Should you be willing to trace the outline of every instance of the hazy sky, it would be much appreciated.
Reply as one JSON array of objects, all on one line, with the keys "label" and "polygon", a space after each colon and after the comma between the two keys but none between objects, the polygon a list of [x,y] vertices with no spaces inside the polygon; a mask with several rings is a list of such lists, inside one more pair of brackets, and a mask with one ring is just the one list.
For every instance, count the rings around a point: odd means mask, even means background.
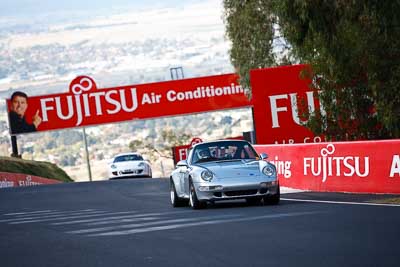
[{"label": "hazy sky", "polygon": [[199,0],[122,0],[0,0],[0,16],[36,15],[56,12],[69,11],[76,11],[84,9],[86,10],[91,9],[96,10],[103,9],[130,7],[144,8],[154,6],[172,6],[181,5],[190,2],[199,2]]}]

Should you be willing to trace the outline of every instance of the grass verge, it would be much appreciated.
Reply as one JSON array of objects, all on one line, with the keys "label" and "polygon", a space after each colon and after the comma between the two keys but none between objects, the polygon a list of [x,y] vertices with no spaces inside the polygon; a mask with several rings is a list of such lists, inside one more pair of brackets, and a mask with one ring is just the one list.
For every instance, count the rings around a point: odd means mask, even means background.
[{"label": "grass verge", "polygon": [[48,162],[38,161],[25,160],[17,158],[9,157],[4,157],[0,156],[0,172],[19,173],[32,175],[47,178],[56,180],[64,182],[70,182],[74,181],[67,175],[67,173],[56,165]]}]

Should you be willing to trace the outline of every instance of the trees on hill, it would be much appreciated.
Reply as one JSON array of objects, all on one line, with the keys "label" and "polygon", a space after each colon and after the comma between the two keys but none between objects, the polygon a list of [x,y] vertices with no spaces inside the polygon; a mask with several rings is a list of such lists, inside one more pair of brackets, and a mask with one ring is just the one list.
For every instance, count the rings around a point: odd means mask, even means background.
[{"label": "trees on hill", "polygon": [[326,112],[312,114],[307,126],[317,134],[323,133],[329,138],[337,140],[393,138],[400,138],[400,14],[400,1],[385,1],[371,0],[365,1],[285,0],[250,0],[246,1],[224,0],[225,18],[228,38],[232,41],[231,60],[241,78],[241,84],[249,85],[249,69],[294,63],[308,63],[312,68],[313,72],[304,75],[311,75],[313,88],[319,91],[319,99]]}]

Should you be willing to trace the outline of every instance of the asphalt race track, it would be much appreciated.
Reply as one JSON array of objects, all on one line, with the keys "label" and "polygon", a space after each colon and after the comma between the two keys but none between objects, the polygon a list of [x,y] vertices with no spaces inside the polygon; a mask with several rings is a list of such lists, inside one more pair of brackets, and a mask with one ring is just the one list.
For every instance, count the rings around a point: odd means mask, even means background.
[{"label": "asphalt race track", "polygon": [[239,266],[243,267],[254,266],[400,266],[400,205],[384,204],[386,199],[396,197],[385,195],[364,195],[306,192],[282,194],[281,204],[274,206],[249,206],[243,201],[221,202],[202,210],[194,211],[187,207],[173,209],[169,202],[168,179],[125,179],[110,181],[49,185],[21,188],[0,188],[0,261],[2,267],[11,266],[113,266],[191,266]]}]

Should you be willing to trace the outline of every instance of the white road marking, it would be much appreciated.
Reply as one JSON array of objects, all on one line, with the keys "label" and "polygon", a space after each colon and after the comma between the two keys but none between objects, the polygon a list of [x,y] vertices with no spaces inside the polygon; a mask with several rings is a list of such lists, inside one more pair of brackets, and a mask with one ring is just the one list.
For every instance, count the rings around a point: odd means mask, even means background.
[{"label": "white road marking", "polygon": [[200,219],[209,219],[228,218],[232,218],[241,216],[243,216],[238,214],[236,215],[231,215],[211,216],[207,216],[192,218],[173,219],[167,220],[161,220],[153,222],[131,224],[114,226],[96,228],[86,229],[77,230],[66,232],[73,234],[90,233],[94,232],[107,231],[111,230],[128,228],[129,229],[148,226],[161,224],[172,223],[187,222],[192,221],[196,221]]},{"label": "white road marking", "polygon": [[115,223],[123,219],[128,219],[141,217],[150,216],[159,216],[167,214],[167,215],[171,214],[175,214],[188,213],[185,211],[177,211],[179,212],[157,213],[137,214],[132,215],[116,216],[100,218],[88,219],[80,220],[68,221],[64,222],[50,223],[53,225],[61,225],[74,224],[85,223],[88,225],[97,225]]},{"label": "white road marking", "polygon": [[281,198],[281,200],[291,201],[302,202],[322,203],[333,204],[355,205],[377,206],[385,206],[396,207],[400,207],[400,204],[393,204],[375,203],[355,202],[336,201],[329,201],[319,200],[315,200],[309,199],[311,200],[303,199],[295,199],[285,198]]},{"label": "white road marking", "polygon": [[104,221],[111,221],[124,218],[131,218],[142,217],[145,215],[137,214],[136,215],[132,215],[114,216],[102,218],[86,219],[81,220],[77,220],[61,222],[51,223],[53,225],[60,225],[75,224],[86,223]]},{"label": "white road marking", "polygon": [[87,235],[92,237],[105,236],[127,235],[132,234],[151,232],[158,231],[169,230],[173,229],[190,227],[216,224],[237,222],[257,220],[264,219],[268,219],[288,217],[307,215],[316,214],[322,212],[298,212],[296,213],[286,213],[267,215],[242,218],[232,219],[233,218],[227,219],[211,220],[191,223],[175,224],[162,226],[158,226],[145,228],[135,229],[120,231],[116,231],[101,233]]},{"label": "white road marking", "polygon": [[[9,224],[23,224],[27,223],[40,222],[53,221],[70,219],[81,218],[86,218],[91,217],[111,215],[116,214],[114,213],[110,213],[106,211],[100,211],[96,212],[92,212],[80,215],[66,216],[61,217],[57,216],[44,218],[42,219],[26,220],[9,222]],[[131,212],[118,212],[119,214],[128,213],[133,213]]]},{"label": "white road marking", "polygon": [[[161,219],[158,217],[143,217],[141,218],[137,218],[136,221],[148,221]],[[83,232],[83,233],[87,231],[89,232],[93,231],[93,229],[102,229],[100,228],[89,228],[91,229],[86,229],[73,231],[65,232],[68,233],[78,233]],[[111,229],[122,227],[120,226],[113,226],[111,227],[102,227],[105,228],[112,228],[107,230],[113,230]],[[94,230],[95,233],[96,230]],[[146,224],[145,222],[144,224]]]},{"label": "white road marking", "polygon": [[[174,218],[174,214],[193,214],[193,210],[187,210],[171,212],[147,213],[138,214],[137,211],[117,212],[113,212],[90,210],[86,210],[72,211],[41,211],[34,212],[30,215],[27,213],[10,213],[6,216],[14,216],[15,218],[8,217],[8,220],[2,220],[11,224],[23,224],[39,222],[44,222],[50,225],[66,225],[81,224],[82,229],[68,230],[64,233],[75,234],[82,234],[88,236],[117,236],[159,231],[198,226],[256,220],[308,215],[319,213],[321,211],[287,213],[273,214],[248,217],[240,213],[224,215],[193,216],[180,218]],[[35,220],[27,219],[35,216],[37,215]],[[102,227],[95,227],[95,225],[103,225],[108,224]],[[119,216],[111,216],[109,215],[126,214]],[[81,211],[87,211],[85,214]]]},{"label": "white road marking", "polygon": [[55,211],[53,210],[44,210],[40,211],[36,211],[26,212],[21,212],[11,213],[1,214],[4,216],[11,216],[26,215],[30,214],[43,213],[47,213]]},{"label": "white road marking", "polygon": [[58,212],[54,212],[43,214],[37,215],[31,216],[33,215],[28,215],[28,217],[22,216],[18,216],[14,218],[10,219],[6,219],[0,220],[0,222],[18,221],[27,220],[36,220],[46,218],[52,218],[63,217],[67,215],[83,215],[96,213],[105,212],[107,211],[86,210],[80,210],[82,211],[78,211]]},{"label": "white road marking", "polygon": [[96,221],[91,223],[87,223],[87,225],[91,226],[98,225],[114,223],[119,223],[134,222],[136,217],[153,216],[158,216],[167,215],[178,214],[187,213],[187,211],[179,211],[175,212],[171,212],[157,213],[137,214],[139,215],[129,216],[132,218],[129,218],[129,217],[115,220],[108,220],[105,217],[103,221],[99,220]]}]

